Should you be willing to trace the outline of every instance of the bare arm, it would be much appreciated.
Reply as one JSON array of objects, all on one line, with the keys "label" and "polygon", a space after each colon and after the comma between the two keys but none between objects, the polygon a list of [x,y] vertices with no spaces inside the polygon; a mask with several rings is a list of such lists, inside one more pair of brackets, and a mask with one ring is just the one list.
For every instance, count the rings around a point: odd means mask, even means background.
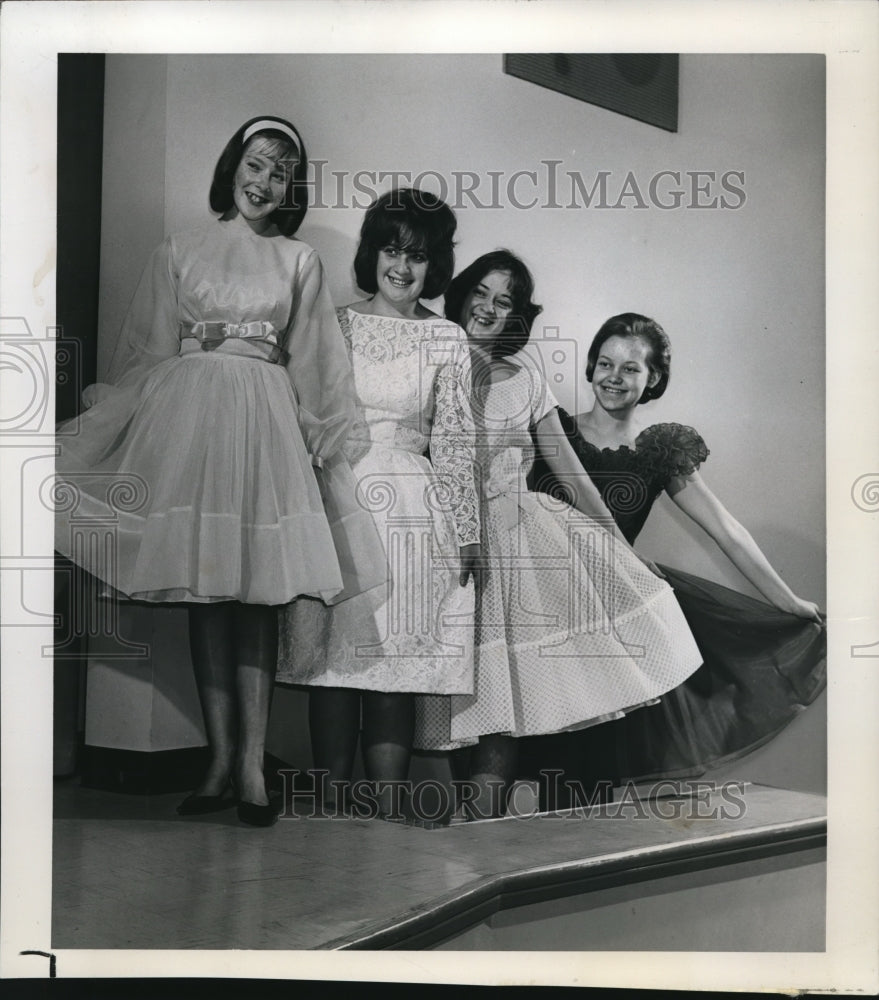
[{"label": "bare arm", "polygon": [[737,568],[775,607],[801,617],[821,621],[819,610],[816,604],[805,601],[796,596],[773,568],[750,534],[729,512],[703,481],[697,471],[690,475],[673,479],[667,491],[677,506],[708,533]]}]

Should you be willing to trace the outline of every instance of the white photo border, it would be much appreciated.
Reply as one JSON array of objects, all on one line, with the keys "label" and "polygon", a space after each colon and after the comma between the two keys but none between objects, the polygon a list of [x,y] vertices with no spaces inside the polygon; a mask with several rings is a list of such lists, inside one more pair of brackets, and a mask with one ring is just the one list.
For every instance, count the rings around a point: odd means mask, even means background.
[{"label": "white photo border", "polygon": [[[875,721],[879,672],[879,516],[852,503],[853,483],[866,474],[879,480],[879,348],[876,337],[879,212],[878,5],[860,0],[622,0],[407,2],[293,0],[289,2],[101,2],[5,3],[0,16],[0,242],[0,317],[25,317],[33,332],[55,326],[56,77],[58,52],[146,53],[233,52],[283,53],[291,50],[317,52],[485,52],[488,39],[492,51],[824,53],[827,73],[827,420],[829,691],[829,802],[827,944],[825,953],[467,953],[450,962],[448,953],[407,953],[67,950],[55,952],[59,977],[183,976],[568,985],[734,990],[875,992],[879,918],[876,785],[879,768],[879,729]],[[2,630],[2,874],[0,968],[4,977],[46,977],[46,962],[22,951],[51,951],[52,670],[38,649],[52,642],[50,626]],[[26,505],[4,478],[0,546],[12,554],[25,516],[51,543],[51,512]],[[3,608],[17,599],[11,573],[3,573]],[[51,441],[53,405],[49,401],[40,447]],[[40,606],[51,609],[50,573]],[[3,372],[4,392],[16,391]],[[458,22],[466,7],[467,31]]]}]

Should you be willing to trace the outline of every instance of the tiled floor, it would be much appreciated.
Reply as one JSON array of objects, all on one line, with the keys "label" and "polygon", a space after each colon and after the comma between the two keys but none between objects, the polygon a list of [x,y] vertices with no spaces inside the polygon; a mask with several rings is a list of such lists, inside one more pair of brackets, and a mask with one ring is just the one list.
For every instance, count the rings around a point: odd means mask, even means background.
[{"label": "tiled floor", "polygon": [[698,819],[691,808],[678,820],[651,816],[635,821],[632,806],[616,818],[589,814],[467,823],[431,830],[374,820],[283,818],[270,830],[241,826],[233,810],[198,818],[179,818],[174,811],[180,795],[142,797],[87,790],[70,780],[56,784],[52,943],[54,948],[307,949],[347,946],[402,921],[423,918],[425,913],[511,874],[606,863],[627,853],[634,861],[680,848],[737,840],[784,829],[814,828],[826,814],[823,797],[747,785],[745,814],[737,818]]}]

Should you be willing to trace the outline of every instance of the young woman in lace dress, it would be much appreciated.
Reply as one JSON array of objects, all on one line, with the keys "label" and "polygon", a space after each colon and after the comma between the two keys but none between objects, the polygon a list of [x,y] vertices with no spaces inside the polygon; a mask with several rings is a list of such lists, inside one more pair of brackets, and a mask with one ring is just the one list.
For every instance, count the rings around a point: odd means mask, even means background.
[{"label": "young woman in lace dress", "polygon": [[[315,768],[328,770],[325,799],[334,801],[333,782],[351,781],[360,724],[366,777],[377,782],[403,781],[408,774],[413,735],[415,694],[469,694],[473,684],[472,629],[474,586],[472,579],[479,552],[479,524],[473,462],[473,437],[468,396],[469,370],[465,334],[456,324],[434,314],[419,301],[441,295],[453,274],[454,213],[440,199],[415,189],[396,189],[377,199],[366,212],[354,265],[357,284],[369,297],[337,311],[354,368],[358,420],[345,448],[357,480],[359,501],[371,514],[386,548],[389,577],[386,585],[328,609],[317,601],[299,600],[286,611],[282,625],[278,680],[310,686],[309,719]],[[379,789],[381,815],[400,815],[390,786]]]},{"label": "young woman in lace dress", "polygon": [[[749,533],[710,490],[698,471],[710,453],[700,435],[691,427],[675,423],[653,424],[639,430],[640,406],[663,395],[669,382],[671,355],[669,339],[657,322],[638,314],[628,313],[610,318],[595,335],[588,353],[586,376],[596,396],[593,410],[573,416],[560,410],[561,424],[583,468],[590,474],[625,537],[633,544],[656,500],[663,492],[710,537],[769,603],[758,601],[712,582],[662,566],[699,645],[705,665],[656,705],[586,734],[529,743],[527,750],[527,772],[561,766],[569,777],[585,783],[696,775],[712,765],[738,758],[769,740],[820,693],[825,683],[826,641],[823,619],[816,605],[797,596],[776,572]],[[548,465],[539,463],[533,480],[538,489],[558,489],[557,479]]]},{"label": "young woman in lace dress", "polygon": [[[587,727],[649,702],[680,683],[700,665],[698,651],[668,584],[636,557],[610,517],[589,477],[584,474],[559,424],[557,405],[536,363],[523,352],[539,308],[532,302],[533,282],[527,267],[509,251],[496,251],[478,259],[455,279],[446,295],[446,313],[467,331],[473,368],[473,413],[477,434],[483,522],[483,583],[477,603],[474,694],[443,699],[419,699],[416,747],[441,750],[473,744],[470,772],[475,793],[467,808],[473,818],[502,815],[506,793],[515,774],[518,738]],[[533,460],[532,427],[556,474],[570,483],[573,506],[527,490],[526,477]]]}]

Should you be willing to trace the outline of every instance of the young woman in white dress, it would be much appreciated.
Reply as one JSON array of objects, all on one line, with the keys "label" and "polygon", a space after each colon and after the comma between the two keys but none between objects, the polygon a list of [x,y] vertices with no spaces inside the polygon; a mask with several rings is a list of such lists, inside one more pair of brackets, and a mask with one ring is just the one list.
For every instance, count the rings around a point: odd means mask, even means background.
[{"label": "young woman in white dress", "polygon": [[[479,554],[479,524],[473,461],[473,432],[469,408],[469,360],[465,332],[421,303],[443,293],[452,275],[455,215],[441,199],[415,189],[395,189],[377,199],[366,212],[354,265],[357,284],[369,297],[339,310],[339,320],[353,363],[359,417],[345,448],[358,483],[359,502],[370,512],[388,553],[388,584],[328,608],[314,600],[298,600],[286,610],[281,632],[278,680],[310,686],[309,719],[315,768],[329,772],[323,789],[327,802],[335,802],[335,789],[352,778],[360,723],[365,776],[378,783],[406,780],[412,748],[415,694],[469,694],[473,684],[472,635],[474,576]],[[380,814],[388,819],[401,815],[392,786],[378,788]]]},{"label": "young woman in white dress", "polygon": [[[292,123],[266,115],[244,123],[228,141],[216,165],[209,199],[220,219],[167,238],[151,256],[126,317],[107,383],[88,387],[84,414],[58,430],[56,548],[126,597],[148,602],[181,603],[189,607],[191,653],[212,757],[201,784],[178,808],[182,815],[206,813],[236,804],[241,821],[265,827],[277,818],[266,792],[262,760],[276,659],[278,607],[305,593],[329,600],[340,592],[374,585],[384,574],[383,556],[370,521],[358,525],[350,473],[339,451],[354,418],[352,373],[317,253],[294,236],[307,210],[306,151]],[[83,545],[79,529],[84,516],[113,525],[113,550],[100,552]],[[333,505],[333,522],[328,518],[321,492]],[[320,486],[312,464],[323,465]]]},{"label": "young woman in white dress", "polygon": [[[472,745],[470,816],[477,819],[504,814],[507,792],[516,773],[517,737],[585,728],[653,701],[695,671],[702,660],[670,587],[632,552],[573,452],[561,428],[556,403],[534,358],[523,353],[539,308],[533,301],[533,280],[525,264],[509,251],[496,251],[479,258],[454,279],[446,295],[446,315],[462,324],[469,340],[473,371],[472,409],[477,433],[482,506],[483,582],[477,604],[474,693],[448,699],[420,698],[415,746],[435,750]],[[556,476],[568,486],[573,506],[527,489],[526,478],[534,459],[533,432]]]}]

